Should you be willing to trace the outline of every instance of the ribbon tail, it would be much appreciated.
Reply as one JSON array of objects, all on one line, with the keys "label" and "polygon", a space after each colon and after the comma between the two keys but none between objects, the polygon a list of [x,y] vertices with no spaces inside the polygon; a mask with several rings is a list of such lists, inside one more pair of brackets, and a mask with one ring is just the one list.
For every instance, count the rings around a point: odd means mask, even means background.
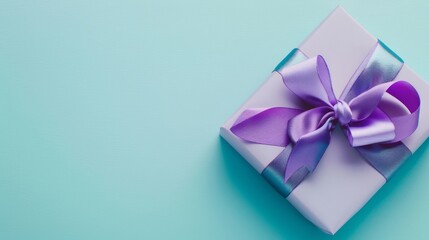
[{"label": "ribbon tail", "polygon": [[328,146],[330,141],[331,131],[331,119],[329,119],[324,125],[314,131],[307,134],[303,136],[298,140],[294,146],[286,164],[284,179],[284,184],[291,186],[291,190],[299,184],[309,173],[313,172],[326,150]]},{"label": "ribbon tail", "polygon": [[305,111],[299,114],[293,118],[288,122],[288,128],[287,130],[289,139],[292,143],[296,143],[301,137],[307,134],[316,130],[325,124],[328,119],[334,116],[334,114],[331,108],[327,106],[322,106]]},{"label": "ribbon tail", "polygon": [[232,132],[239,137],[244,140],[255,143],[270,145],[285,147],[291,142],[287,136],[288,120],[301,113],[303,110],[283,107],[274,107],[272,108],[254,108],[243,111],[231,128]]}]

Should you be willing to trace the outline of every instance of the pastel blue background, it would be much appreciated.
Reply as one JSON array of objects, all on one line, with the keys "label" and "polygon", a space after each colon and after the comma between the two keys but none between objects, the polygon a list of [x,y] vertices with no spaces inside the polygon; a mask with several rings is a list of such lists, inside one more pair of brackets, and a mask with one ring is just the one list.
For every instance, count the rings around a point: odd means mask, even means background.
[{"label": "pastel blue background", "polygon": [[282,58],[303,40],[336,5],[341,4],[372,33],[380,38],[405,59],[408,64],[425,79],[429,79],[428,57],[429,45],[428,1],[402,1],[396,4],[389,1],[265,1],[250,3],[234,0],[204,1],[192,0],[174,1],[98,0],[58,1],[53,0],[11,1],[1,0],[0,5],[0,239],[309,239],[424,239],[429,233],[429,150],[427,142],[420,149],[356,216],[333,237],[324,234],[306,220],[271,188],[229,145],[218,137],[218,128],[259,85]]}]

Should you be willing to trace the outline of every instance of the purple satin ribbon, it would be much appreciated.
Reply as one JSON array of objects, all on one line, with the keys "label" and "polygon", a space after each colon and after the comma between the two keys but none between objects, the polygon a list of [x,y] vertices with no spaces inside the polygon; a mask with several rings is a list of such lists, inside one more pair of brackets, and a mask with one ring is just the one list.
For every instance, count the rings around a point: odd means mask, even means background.
[{"label": "purple satin ribbon", "polygon": [[364,88],[352,87],[348,91],[344,99],[336,97],[333,91],[328,67],[322,56],[317,56],[287,67],[277,72],[282,76],[285,86],[310,106],[308,109],[298,109],[283,107],[278,107],[254,109],[246,109],[238,118],[231,128],[232,132],[243,140],[255,143],[285,147],[287,151],[282,152],[273,162],[282,162],[283,183],[293,182],[292,188],[299,184],[307,174],[313,172],[329,144],[332,130],[337,126],[341,126],[348,138],[350,145],[359,149],[374,146],[391,146],[409,136],[414,132],[418,124],[420,101],[418,93],[410,83],[401,80],[392,82],[400,68],[393,75],[391,70],[381,76],[388,76],[380,82],[374,84],[376,74],[380,75],[380,71],[375,72],[371,70],[371,56],[375,56],[373,51],[366,62],[369,67],[363,69],[356,81],[368,85]]}]

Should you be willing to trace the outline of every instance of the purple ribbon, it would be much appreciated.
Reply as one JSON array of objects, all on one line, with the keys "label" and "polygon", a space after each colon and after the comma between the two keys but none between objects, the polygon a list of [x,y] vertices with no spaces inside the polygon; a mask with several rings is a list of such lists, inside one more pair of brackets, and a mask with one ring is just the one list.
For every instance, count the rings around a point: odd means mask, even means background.
[{"label": "purple ribbon", "polygon": [[[398,142],[411,135],[416,129],[418,124],[420,101],[418,93],[410,83],[401,80],[392,82],[396,74],[381,82],[360,91],[351,98],[351,92],[356,91],[356,87],[349,90],[347,100],[336,97],[333,91],[328,67],[323,57],[319,55],[278,71],[281,76],[286,87],[310,106],[306,109],[298,109],[283,107],[248,109],[243,111],[231,128],[232,132],[243,140],[255,143],[285,147],[288,153],[283,152],[276,158],[288,158],[283,167],[283,183],[292,183],[292,188],[301,182],[307,174],[313,172],[329,144],[332,130],[337,126],[341,126],[347,136],[351,146],[359,148],[369,146],[391,145]],[[356,79],[367,77],[364,69]],[[372,73],[368,76],[375,81],[376,73]]]}]

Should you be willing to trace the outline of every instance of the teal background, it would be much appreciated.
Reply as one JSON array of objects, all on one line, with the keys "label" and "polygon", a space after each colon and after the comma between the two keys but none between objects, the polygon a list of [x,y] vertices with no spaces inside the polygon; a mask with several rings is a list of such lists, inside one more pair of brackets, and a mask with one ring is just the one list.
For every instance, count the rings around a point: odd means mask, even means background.
[{"label": "teal background", "polygon": [[259,85],[282,58],[304,38],[340,3],[372,33],[382,39],[425,79],[429,79],[428,56],[429,45],[427,1],[317,1],[265,1],[249,3],[235,0],[201,1],[193,0],[171,1],[106,1],[96,0],[56,1],[52,0],[10,1],[0,0],[0,239],[309,239],[424,239],[429,233],[429,187],[429,150],[427,142],[417,152],[362,210],[333,237],[324,234],[306,220],[271,188],[231,147],[218,137],[218,128]]}]

